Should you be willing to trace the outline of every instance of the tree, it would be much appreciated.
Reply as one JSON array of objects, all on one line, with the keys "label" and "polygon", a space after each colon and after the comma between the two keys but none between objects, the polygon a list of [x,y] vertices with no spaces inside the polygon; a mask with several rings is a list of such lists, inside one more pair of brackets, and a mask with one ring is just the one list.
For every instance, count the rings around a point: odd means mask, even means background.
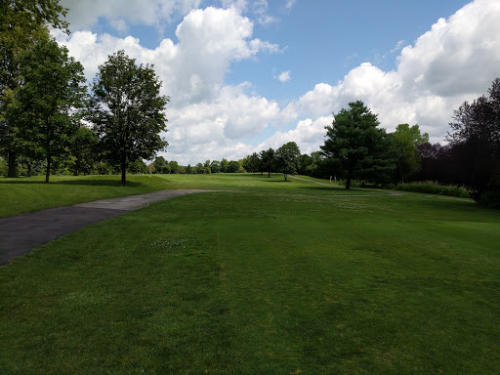
[{"label": "tree", "polygon": [[189,164],[188,164],[185,170],[186,175],[187,174],[191,174],[193,173],[193,169],[191,165]]},{"label": "tree", "polygon": [[228,167],[229,163],[227,159],[223,158],[220,163],[220,171],[223,173],[227,173],[228,171]]},{"label": "tree", "polygon": [[89,113],[89,120],[94,123],[103,150],[107,151],[105,156],[109,159],[120,164],[121,174],[121,184],[126,185],[126,172],[128,164],[139,159],[151,159],[157,151],[164,150],[168,143],[159,134],[166,131],[166,119],[164,112],[168,100],[166,96],[160,95],[161,84],[151,66],[137,65],[134,59],[128,58],[123,50],[109,56],[104,64],[100,66],[96,79],[92,87],[92,98]]},{"label": "tree", "polygon": [[220,165],[219,161],[215,160],[213,161],[212,161],[210,165],[211,173],[219,173],[220,171]]},{"label": "tree", "polygon": [[399,124],[395,132],[391,134],[391,141],[396,163],[396,180],[399,182],[403,182],[420,170],[421,162],[420,154],[417,148],[422,144],[427,143],[429,139],[429,135],[427,133],[421,134],[418,124],[411,127],[407,124]]},{"label": "tree", "polygon": [[254,152],[250,155],[244,158],[243,161],[243,167],[247,172],[254,173],[259,171],[261,162],[260,158],[258,154]]},{"label": "tree", "polygon": [[21,61],[26,53],[35,45],[40,38],[45,38],[48,32],[46,25],[59,29],[67,30],[67,24],[63,19],[66,14],[67,10],[60,5],[60,0],[1,0],[0,5],[0,139],[0,152],[7,157],[8,169],[8,177],[17,177],[17,163],[18,155],[22,153],[22,142],[18,137],[19,133],[17,117],[9,116],[6,110],[12,99],[13,92],[24,82],[20,70],[22,65]]},{"label": "tree", "polygon": [[175,173],[179,173],[179,166],[177,162],[175,161],[170,161],[169,164],[170,169],[170,173],[177,174]]},{"label": "tree", "polygon": [[170,165],[165,159],[163,156],[157,156],[154,161],[154,173],[161,174],[169,174],[171,171]]},{"label": "tree", "polygon": [[275,157],[275,151],[271,148],[267,149],[269,150],[265,150],[261,151],[260,156],[261,162],[260,167],[262,172],[266,172],[268,173],[268,177],[270,177],[276,162]]},{"label": "tree", "polygon": [[493,81],[488,93],[488,97],[482,96],[471,103],[465,102],[455,111],[453,120],[450,124],[452,131],[449,137],[452,147],[451,151],[460,166],[460,176],[456,177],[472,190],[474,198],[488,205],[500,207],[500,78]]},{"label": "tree", "polygon": [[13,99],[6,111],[17,116],[19,136],[22,140],[23,148],[30,150],[32,154],[40,155],[46,162],[46,173],[45,182],[48,183],[51,171],[53,157],[62,155],[67,149],[71,138],[78,128],[80,119],[80,113],[74,109],[82,108],[84,98],[86,90],[82,64],[69,57],[66,47],[60,47],[56,41],[48,36],[39,40],[32,50],[25,54],[22,61],[21,71],[24,81],[23,85],[18,87],[14,92]]},{"label": "tree", "polygon": [[346,189],[350,189],[352,178],[377,178],[378,174],[386,170],[388,167],[385,163],[387,160],[383,154],[384,150],[387,145],[387,138],[384,130],[378,128],[379,122],[376,115],[371,112],[361,101],[349,103],[349,109],[342,109],[334,118],[331,126],[326,127],[327,132],[325,143],[321,147],[324,156],[329,159],[329,162],[337,168],[339,173],[346,179]]},{"label": "tree", "polygon": [[[232,161],[229,162],[225,171],[227,173],[236,173],[240,172],[240,167],[241,169],[240,163],[237,161],[232,160]],[[225,160],[224,158],[223,160]]]},{"label": "tree", "polygon": [[147,166],[142,159],[136,159],[128,165],[128,171],[133,174],[147,174],[149,171],[147,167]]},{"label": "tree", "polygon": [[69,147],[73,164],[71,168],[75,176],[78,176],[80,173],[89,174],[93,168],[94,163],[97,159],[96,154],[96,148],[98,140],[97,138],[89,128],[85,126],[80,126],[71,138]]},{"label": "tree", "polygon": [[211,164],[210,160],[206,160],[203,166],[204,168],[204,172],[202,172],[206,174],[210,174],[212,173],[211,170]]},{"label": "tree", "polygon": [[298,159],[300,155],[300,151],[299,148],[295,142],[288,142],[280,147],[276,152],[276,156],[278,163],[279,168],[283,175],[286,182],[289,174],[296,173],[298,165]]},{"label": "tree", "polygon": [[196,174],[204,174],[205,170],[204,167],[202,163],[197,163],[195,167]]},{"label": "tree", "polygon": [[307,154],[303,154],[299,156],[298,165],[298,173],[302,175],[306,175],[310,174],[313,164],[313,158],[309,155]]}]

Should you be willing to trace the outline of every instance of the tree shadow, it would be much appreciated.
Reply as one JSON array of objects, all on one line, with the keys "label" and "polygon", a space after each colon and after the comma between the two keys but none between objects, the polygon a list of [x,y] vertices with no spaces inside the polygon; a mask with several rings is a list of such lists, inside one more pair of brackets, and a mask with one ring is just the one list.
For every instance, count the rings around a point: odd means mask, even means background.
[{"label": "tree shadow", "polygon": [[[50,181],[49,185],[72,185],[95,186],[111,186],[122,187],[121,182],[119,177],[116,179],[84,179],[64,180],[60,180]],[[0,179],[0,184],[27,184],[44,185],[48,185],[42,180],[29,180],[20,178],[22,179],[8,179],[6,180]],[[142,186],[143,183],[132,181],[127,181],[125,187],[135,187]]]}]

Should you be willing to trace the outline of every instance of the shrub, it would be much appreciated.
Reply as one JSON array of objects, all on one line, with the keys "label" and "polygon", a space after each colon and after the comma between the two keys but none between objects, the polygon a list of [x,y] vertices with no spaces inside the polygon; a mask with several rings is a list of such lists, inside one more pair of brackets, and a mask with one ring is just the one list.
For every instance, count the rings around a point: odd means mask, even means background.
[{"label": "shrub", "polygon": [[448,185],[443,185],[430,181],[426,181],[422,182],[406,183],[397,185],[396,188],[398,190],[425,193],[468,198],[471,196],[469,190],[462,186]]}]

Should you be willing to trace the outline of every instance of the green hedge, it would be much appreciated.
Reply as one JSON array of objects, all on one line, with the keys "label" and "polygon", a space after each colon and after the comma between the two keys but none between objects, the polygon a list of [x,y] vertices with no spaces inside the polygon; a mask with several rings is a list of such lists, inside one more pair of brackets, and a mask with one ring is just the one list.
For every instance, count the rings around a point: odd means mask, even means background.
[{"label": "green hedge", "polygon": [[406,183],[397,185],[396,188],[398,190],[414,192],[434,194],[468,198],[470,197],[470,191],[463,186],[447,185],[443,185],[433,182],[425,181],[427,182],[422,182]]}]

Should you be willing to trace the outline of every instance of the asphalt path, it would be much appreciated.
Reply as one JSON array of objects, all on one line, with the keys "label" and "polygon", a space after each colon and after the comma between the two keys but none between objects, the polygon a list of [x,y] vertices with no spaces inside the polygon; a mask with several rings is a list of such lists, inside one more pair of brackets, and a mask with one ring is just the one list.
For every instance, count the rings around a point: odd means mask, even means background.
[{"label": "asphalt path", "polygon": [[6,265],[13,258],[26,254],[35,248],[64,235],[78,230],[90,224],[112,218],[148,205],[151,203],[183,195],[198,193],[214,192],[214,190],[183,189],[185,190],[164,190],[151,193],[96,201],[79,204],[72,206],[54,208],[7,217],[0,218],[0,265]]}]

